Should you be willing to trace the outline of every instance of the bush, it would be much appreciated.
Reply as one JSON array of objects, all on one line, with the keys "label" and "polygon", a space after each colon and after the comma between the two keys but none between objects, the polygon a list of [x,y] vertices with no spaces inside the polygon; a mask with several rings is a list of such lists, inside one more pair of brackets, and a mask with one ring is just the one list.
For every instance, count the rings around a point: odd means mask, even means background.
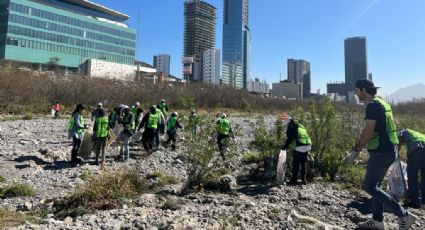
[{"label": "bush", "polygon": [[13,184],[11,185],[10,185],[3,187],[0,188],[0,198],[6,198],[24,196],[31,196],[35,195],[35,193],[33,189],[30,185],[26,184]]},{"label": "bush", "polygon": [[33,118],[33,114],[31,113],[26,113],[23,117],[22,119],[25,120],[32,120]]},{"label": "bush", "polygon": [[366,170],[364,167],[360,166],[348,166],[343,168],[342,167],[340,174],[340,180],[345,186],[349,188],[360,189],[362,188],[362,184],[365,174]]},{"label": "bush", "polygon": [[133,170],[126,171],[106,173],[97,178],[95,178],[90,181],[83,187],[79,188],[71,195],[58,202],[55,203],[54,208],[54,213],[56,217],[62,219],[68,216],[74,217],[85,214],[94,212],[98,210],[107,210],[120,207],[126,199],[129,199],[148,191],[149,186],[145,179],[140,177],[137,171]]},{"label": "bush", "polygon": [[79,176],[80,179],[84,181],[87,181],[93,178],[93,176],[91,172],[89,171],[84,171],[86,172],[82,172]]},{"label": "bush", "polygon": [[225,163],[219,155],[218,148],[216,142],[215,119],[210,117],[200,119],[199,124],[200,128],[196,136],[188,139],[187,146],[184,151],[185,160],[187,168],[188,179],[182,189],[182,192],[186,192],[195,187],[198,191],[203,188],[203,184],[209,181],[217,181],[222,176],[230,172],[229,165],[236,165],[236,147],[232,140],[229,142],[227,151],[225,153],[226,162]]},{"label": "bush", "polygon": [[23,224],[27,221],[34,222],[36,222],[35,218],[34,218],[23,213],[11,211],[4,209],[0,209],[0,229],[4,229],[15,226]]},{"label": "bush", "polygon": [[150,185],[151,189],[152,189],[165,186],[165,185],[178,184],[179,182],[178,178],[165,174],[157,171],[153,173],[148,175],[147,178],[148,179],[152,179],[156,180],[155,182]]},{"label": "bush", "polygon": [[241,159],[243,163],[247,164],[254,163],[258,163],[263,159],[260,154],[256,151],[251,151],[247,152],[242,155],[242,159]]},{"label": "bush", "polygon": [[6,178],[4,176],[0,175],[0,183],[2,183],[6,181]]}]

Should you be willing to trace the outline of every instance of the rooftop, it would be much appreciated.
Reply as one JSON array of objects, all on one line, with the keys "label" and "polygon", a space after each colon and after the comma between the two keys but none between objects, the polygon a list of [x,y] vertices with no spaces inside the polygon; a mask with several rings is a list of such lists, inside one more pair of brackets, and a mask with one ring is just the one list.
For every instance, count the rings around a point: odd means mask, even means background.
[{"label": "rooftop", "polygon": [[84,7],[110,15],[116,17],[120,18],[124,20],[128,20],[130,18],[129,16],[125,14],[111,9],[93,2],[86,0],[61,0],[61,1],[76,5]]}]

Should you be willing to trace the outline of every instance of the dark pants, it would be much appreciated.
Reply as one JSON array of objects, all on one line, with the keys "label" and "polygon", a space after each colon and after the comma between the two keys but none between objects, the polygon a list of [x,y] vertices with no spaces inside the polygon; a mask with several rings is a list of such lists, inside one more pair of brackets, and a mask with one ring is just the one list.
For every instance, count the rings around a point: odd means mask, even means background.
[{"label": "dark pants", "polygon": [[81,145],[82,140],[75,137],[73,137],[72,149],[71,154],[71,162],[75,163],[78,162],[78,152]]},{"label": "dark pants", "polygon": [[[409,152],[407,156],[408,160],[407,170],[408,178],[409,197],[411,201],[414,206],[421,206],[425,199],[425,149],[421,148],[417,148],[415,151]],[[420,185],[418,179],[418,174],[420,170],[421,178]],[[421,197],[419,197],[419,189],[421,192]]]},{"label": "dark pants", "polygon": [[58,110],[55,110],[54,119],[58,119],[56,118],[60,117],[60,114]]},{"label": "dark pants", "polygon": [[308,152],[303,153],[295,150],[293,152],[293,161],[292,176],[291,181],[292,183],[296,183],[298,178],[298,173],[301,168],[301,179],[305,184],[306,180],[306,169]]},{"label": "dark pants", "polygon": [[219,150],[220,153],[223,160],[225,160],[225,154],[224,156],[225,151],[227,148],[229,140],[229,135],[218,134],[217,137],[217,142]]},{"label": "dark pants", "polygon": [[369,152],[369,157],[365,176],[362,187],[368,194],[372,196],[372,212],[374,220],[382,222],[384,215],[383,217],[384,206],[391,212],[397,216],[400,217],[406,216],[407,212],[394,198],[381,189],[381,182],[386,174],[388,169],[391,165],[396,159],[397,154],[395,150],[393,152],[385,153]]},{"label": "dark pants", "polygon": [[156,129],[145,128],[145,129],[142,136],[142,144],[145,150],[146,151],[148,152],[153,150],[154,145],[154,141],[157,131]]},{"label": "dark pants", "polygon": [[98,165],[99,161],[99,157],[100,153],[102,153],[101,158],[102,163],[105,163],[105,150],[107,139],[107,137],[97,137],[95,141],[94,151],[96,155],[96,162]]},{"label": "dark pants", "polygon": [[176,137],[177,135],[176,130],[167,130],[168,139],[167,139],[166,143],[167,147],[172,141],[172,146],[171,144],[172,150],[175,150],[176,148]]}]

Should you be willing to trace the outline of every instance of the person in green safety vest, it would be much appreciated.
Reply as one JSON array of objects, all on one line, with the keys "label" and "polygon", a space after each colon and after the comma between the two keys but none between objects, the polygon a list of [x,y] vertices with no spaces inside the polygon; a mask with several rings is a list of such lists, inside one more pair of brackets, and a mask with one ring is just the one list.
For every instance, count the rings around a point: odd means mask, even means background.
[{"label": "person in green safety vest", "polygon": [[307,129],[303,125],[299,123],[293,118],[286,115],[282,117],[283,122],[287,127],[286,133],[287,137],[285,144],[283,145],[281,149],[285,150],[289,148],[293,151],[293,159],[292,176],[289,182],[290,185],[298,185],[298,173],[301,168],[301,180],[302,184],[306,185],[307,162],[307,158],[310,151],[312,142],[308,134]]},{"label": "person in green safety vest", "polygon": [[132,115],[133,113],[133,119],[135,124],[135,128],[137,128],[139,125],[143,116],[144,111],[140,106],[140,102],[136,102],[132,107],[131,110]]},{"label": "person in green safety vest", "polygon": [[397,152],[396,145],[399,144],[391,106],[381,98],[376,96],[378,87],[375,87],[372,81],[368,79],[361,79],[356,82],[355,87],[355,91],[360,101],[363,101],[366,106],[365,119],[365,127],[353,148],[354,153],[360,152],[365,146],[369,153],[369,157],[366,169],[366,172],[362,187],[372,198],[372,219],[362,222],[358,224],[359,228],[385,229],[383,218],[384,207],[399,218],[399,229],[409,229],[418,218],[404,208],[393,198],[387,193],[381,189],[381,182],[392,163],[397,159]]},{"label": "person in green safety vest", "polygon": [[176,148],[176,144],[177,130],[179,128],[181,129],[182,127],[179,122],[178,116],[179,116],[177,112],[173,112],[171,115],[171,116],[167,121],[167,132],[168,138],[165,144],[166,149],[168,145],[169,145],[171,141],[172,143],[171,147],[174,152]]},{"label": "person in green safety vest", "polygon": [[105,151],[107,139],[109,135],[109,120],[107,115],[105,111],[104,110],[100,110],[98,116],[98,118],[96,118],[95,123],[96,129],[94,135],[96,138],[95,140],[94,151],[96,155],[96,164],[99,165],[99,157],[100,153],[102,153],[101,157],[102,161],[101,163],[103,167],[105,163]]},{"label": "person in green safety vest", "polygon": [[83,117],[83,113],[86,107],[82,104],[78,104],[71,117],[68,123],[68,139],[72,139],[71,161],[71,163],[80,163],[81,161],[77,156],[82,140],[84,136],[84,130],[88,128]]},{"label": "person in green safety vest", "polygon": [[230,122],[227,118],[227,116],[225,113],[221,113],[219,118],[216,123],[217,141],[218,146],[220,154],[224,162],[225,160],[225,151],[226,151],[229,140],[230,137],[234,138],[234,136],[232,128]]},{"label": "person in green safety vest", "polygon": [[[414,208],[421,208],[421,206],[425,204],[425,134],[420,133],[410,129],[404,129],[398,132],[399,144],[399,151],[402,145],[407,145],[407,165],[408,187],[408,202],[405,204]],[[421,182],[419,183],[418,179],[418,175],[419,171],[421,175]],[[420,190],[421,194],[419,197],[419,191]]]},{"label": "person in green safety vest", "polygon": [[120,115],[121,108],[117,106],[110,112],[110,113],[108,117],[109,121],[109,126],[112,130],[114,128],[118,120],[118,118]]},{"label": "person in green safety vest", "polygon": [[142,144],[148,156],[151,155],[155,147],[154,140],[161,118],[161,112],[155,107],[157,106],[151,106],[150,111],[146,113],[141,122],[138,128],[138,132],[139,131],[144,128],[144,131],[142,137]]},{"label": "person in green safety vest", "polygon": [[192,136],[195,136],[197,132],[197,128],[199,121],[199,119],[196,113],[196,111],[197,110],[193,109],[190,114],[189,117],[189,126],[191,133]]},{"label": "person in green safety vest", "polygon": [[157,108],[157,109],[161,110],[161,111],[165,117],[166,119],[168,116],[167,117],[168,113],[169,109],[167,104],[166,106],[165,99],[162,99],[160,103],[156,106]]},{"label": "person in green safety vest", "polygon": [[123,141],[123,143],[120,147],[120,152],[121,160],[126,161],[129,159],[129,144],[131,136],[134,134],[134,128],[135,130],[133,119],[133,115],[130,111],[130,107],[126,106],[123,106],[122,110],[123,116],[122,118],[119,118],[118,123],[122,124],[123,128],[123,132],[121,134],[119,139]]}]

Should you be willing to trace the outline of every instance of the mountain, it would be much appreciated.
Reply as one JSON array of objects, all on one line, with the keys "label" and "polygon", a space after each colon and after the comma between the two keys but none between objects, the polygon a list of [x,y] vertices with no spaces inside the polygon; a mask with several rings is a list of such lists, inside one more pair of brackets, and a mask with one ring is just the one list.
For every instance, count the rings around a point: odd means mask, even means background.
[{"label": "mountain", "polygon": [[414,99],[420,99],[425,98],[425,85],[421,83],[413,85],[402,88],[391,94],[387,97],[389,101],[391,101],[395,103],[401,102],[410,101]]}]

